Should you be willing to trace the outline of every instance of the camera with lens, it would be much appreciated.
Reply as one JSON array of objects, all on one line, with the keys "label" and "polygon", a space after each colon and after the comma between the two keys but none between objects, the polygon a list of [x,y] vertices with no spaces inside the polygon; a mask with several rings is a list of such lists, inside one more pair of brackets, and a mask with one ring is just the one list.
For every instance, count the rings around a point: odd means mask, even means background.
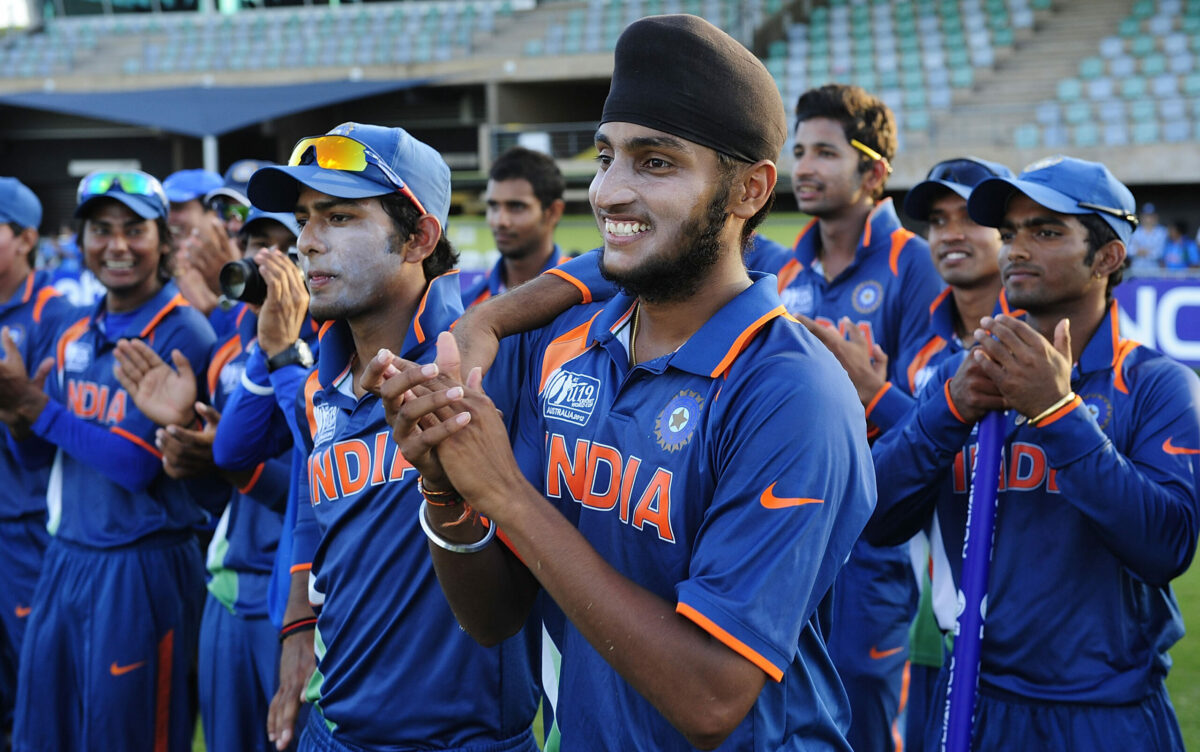
[{"label": "camera with lens", "polygon": [[[241,301],[254,305],[262,305],[267,295],[267,283],[261,274],[257,264],[252,258],[244,258],[225,264],[220,270],[219,281],[222,292],[227,299]],[[295,248],[291,248],[287,255],[297,266],[301,265]]]}]

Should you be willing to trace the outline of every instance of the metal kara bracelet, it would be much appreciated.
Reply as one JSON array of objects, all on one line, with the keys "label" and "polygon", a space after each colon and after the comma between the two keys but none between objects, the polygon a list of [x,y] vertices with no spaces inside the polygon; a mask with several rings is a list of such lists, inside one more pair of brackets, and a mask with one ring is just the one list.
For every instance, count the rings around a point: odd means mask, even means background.
[{"label": "metal kara bracelet", "polygon": [[468,554],[479,552],[488,546],[496,534],[496,527],[493,523],[487,527],[487,531],[482,539],[474,543],[466,544],[455,543],[447,540],[434,531],[432,524],[428,519],[427,504],[421,503],[418,516],[421,527],[429,540],[435,545],[442,549],[453,553]]}]

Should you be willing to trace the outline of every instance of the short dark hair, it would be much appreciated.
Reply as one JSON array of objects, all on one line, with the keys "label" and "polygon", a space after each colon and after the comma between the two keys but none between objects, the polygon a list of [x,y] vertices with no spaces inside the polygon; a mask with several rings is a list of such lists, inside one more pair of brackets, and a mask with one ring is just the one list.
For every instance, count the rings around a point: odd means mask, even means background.
[{"label": "short dark hair", "polygon": [[565,189],[565,180],[554,160],[546,154],[522,147],[515,146],[504,153],[492,164],[488,179],[499,182],[507,180],[522,179],[528,181],[535,196],[544,208],[563,197]]},{"label": "short dark hair", "polygon": [[[380,197],[381,206],[392,220],[398,236],[406,241],[413,235],[421,214],[415,206],[408,198],[397,192],[393,192]],[[422,263],[425,278],[428,282],[452,269],[458,261],[458,254],[446,236],[444,227],[433,252]]]},{"label": "short dark hair", "polygon": [[[897,150],[897,129],[893,114],[886,104],[860,87],[842,84],[827,84],[820,87],[808,90],[799,97],[795,108],[796,126],[809,119],[826,118],[839,122],[842,126],[847,141],[856,140],[879,153],[890,163]],[[865,154],[860,154],[859,173],[867,171],[874,160]],[[883,184],[881,184],[874,198],[882,196]]]},{"label": "short dark hair", "polygon": [[[1084,260],[1084,264],[1090,264],[1101,247],[1119,238],[1114,230],[1098,215],[1092,213],[1077,215],[1080,222],[1087,232],[1087,242],[1088,250]],[[1106,301],[1111,304],[1113,297],[1113,289],[1122,281],[1124,270],[1130,265],[1130,260],[1127,256],[1123,264],[1109,275],[1106,288]]]},{"label": "short dark hair", "polygon": [[[764,206],[754,215],[746,221],[741,234],[743,252],[749,248],[749,240],[754,231],[767,218],[775,203],[775,193],[772,189]],[[719,151],[716,153],[718,161],[718,170],[721,180],[728,186],[737,178],[740,169],[749,166],[748,163]]]}]

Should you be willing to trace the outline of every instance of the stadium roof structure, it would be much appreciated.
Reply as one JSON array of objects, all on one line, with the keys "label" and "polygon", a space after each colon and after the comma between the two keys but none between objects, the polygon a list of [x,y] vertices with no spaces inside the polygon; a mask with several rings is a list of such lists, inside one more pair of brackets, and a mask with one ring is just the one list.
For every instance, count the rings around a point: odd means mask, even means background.
[{"label": "stadium roof structure", "polygon": [[217,86],[207,87],[197,86],[146,90],[95,92],[28,92],[0,95],[0,104],[9,105],[157,128],[174,133],[196,137],[217,136],[270,119],[339,103],[420,86],[430,82],[429,77],[397,80],[323,81],[289,85],[232,87]]}]

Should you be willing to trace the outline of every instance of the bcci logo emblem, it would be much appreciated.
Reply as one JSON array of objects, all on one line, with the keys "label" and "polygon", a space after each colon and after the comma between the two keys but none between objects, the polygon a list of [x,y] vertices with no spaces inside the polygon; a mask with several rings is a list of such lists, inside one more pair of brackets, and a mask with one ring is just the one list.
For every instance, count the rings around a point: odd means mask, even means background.
[{"label": "bcci logo emblem", "polygon": [[543,417],[561,420],[581,426],[585,425],[591,417],[598,400],[600,389],[600,381],[593,377],[564,370],[558,369],[549,378],[543,394]]},{"label": "bcci logo emblem", "polygon": [[86,370],[90,363],[91,355],[91,349],[86,343],[78,342],[70,342],[65,349],[63,368],[68,371],[72,371],[77,372]]},{"label": "bcci logo emblem", "polygon": [[703,399],[699,394],[685,389],[669,401],[666,406],[659,414],[656,421],[655,432],[658,445],[669,452],[676,452],[688,443],[695,431],[703,404]]},{"label": "bcci logo emblem", "polygon": [[811,316],[815,309],[815,297],[813,287],[807,284],[803,284],[798,286],[785,288],[781,293],[781,300],[786,310],[793,315],[800,315]]},{"label": "bcci logo emblem", "polygon": [[852,293],[852,304],[859,313],[868,314],[877,309],[882,302],[883,294],[882,286],[878,282],[871,280],[859,284]]},{"label": "bcci logo emblem", "polygon": [[314,419],[316,426],[316,431],[313,438],[314,446],[318,446],[331,440],[335,431],[338,408],[329,404],[314,405]]},{"label": "bcci logo emblem", "polygon": [[1110,422],[1112,415],[1112,406],[1108,399],[1099,394],[1086,394],[1080,396],[1085,408],[1089,411],[1101,430],[1104,430]]}]

